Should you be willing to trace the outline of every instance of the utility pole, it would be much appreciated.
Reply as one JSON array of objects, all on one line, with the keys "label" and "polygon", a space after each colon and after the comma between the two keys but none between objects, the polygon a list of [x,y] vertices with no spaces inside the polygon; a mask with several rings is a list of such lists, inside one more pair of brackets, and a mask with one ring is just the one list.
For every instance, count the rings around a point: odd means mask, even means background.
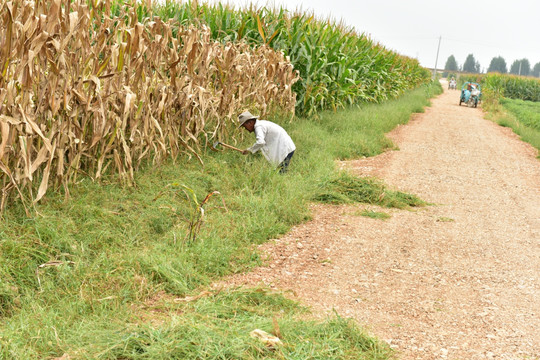
[{"label": "utility pole", "polygon": [[519,64],[519,76],[521,76],[521,71],[522,61],[520,61]]},{"label": "utility pole", "polygon": [[433,73],[433,79],[437,78],[436,77],[437,65],[439,53],[440,45],[442,36],[440,36],[439,39],[437,53],[436,58],[435,65]]}]

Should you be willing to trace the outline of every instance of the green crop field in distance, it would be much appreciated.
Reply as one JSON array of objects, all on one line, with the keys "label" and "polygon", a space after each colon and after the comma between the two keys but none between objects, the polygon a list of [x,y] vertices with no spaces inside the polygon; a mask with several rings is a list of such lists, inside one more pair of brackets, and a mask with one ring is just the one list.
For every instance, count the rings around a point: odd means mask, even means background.
[{"label": "green crop field in distance", "polygon": [[517,100],[504,98],[499,101],[505,110],[506,115],[501,116],[498,121],[499,124],[505,126],[510,127],[520,136],[522,140],[527,142],[534,146],[535,148],[540,150],[540,102]]}]

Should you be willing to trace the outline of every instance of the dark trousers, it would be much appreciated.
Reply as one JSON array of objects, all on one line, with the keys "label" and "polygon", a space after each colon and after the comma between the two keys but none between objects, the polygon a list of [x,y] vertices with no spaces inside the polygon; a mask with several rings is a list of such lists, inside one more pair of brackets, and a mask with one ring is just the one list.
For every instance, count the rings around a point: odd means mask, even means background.
[{"label": "dark trousers", "polygon": [[295,151],[293,149],[292,153],[291,151],[279,166],[278,165],[279,173],[281,173],[282,174],[287,172],[288,171],[288,167],[291,159],[294,154]]}]

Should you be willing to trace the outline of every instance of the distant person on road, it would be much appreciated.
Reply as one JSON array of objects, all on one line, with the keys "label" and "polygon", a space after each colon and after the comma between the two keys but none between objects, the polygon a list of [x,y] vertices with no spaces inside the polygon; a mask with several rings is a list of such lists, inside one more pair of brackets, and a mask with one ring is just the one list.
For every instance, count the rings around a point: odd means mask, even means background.
[{"label": "distant person on road", "polygon": [[243,154],[255,153],[260,150],[266,159],[271,163],[277,166],[281,173],[287,172],[290,161],[296,149],[295,145],[290,137],[282,127],[272,122],[265,120],[258,120],[259,116],[254,116],[248,111],[242,113],[238,116],[239,126],[247,130],[255,133],[256,143],[249,148],[244,150]]}]

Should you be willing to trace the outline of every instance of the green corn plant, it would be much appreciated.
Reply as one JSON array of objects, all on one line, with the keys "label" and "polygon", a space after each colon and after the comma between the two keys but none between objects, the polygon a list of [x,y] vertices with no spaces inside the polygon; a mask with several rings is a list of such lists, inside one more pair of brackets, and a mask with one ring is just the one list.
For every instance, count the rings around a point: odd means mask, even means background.
[{"label": "green corn plant", "polygon": [[204,205],[208,202],[210,198],[214,195],[220,194],[220,192],[216,191],[211,192],[207,194],[203,201],[199,202],[195,193],[194,190],[182,184],[180,185],[190,204],[191,210],[190,216],[188,222],[188,232],[187,237],[188,241],[195,241],[199,232],[205,216],[205,212]]},{"label": "green corn plant", "polygon": [[166,1],[162,8],[157,7],[156,12],[164,17],[173,17],[181,23],[200,23],[209,26],[213,37],[224,42],[242,39],[252,45],[267,45],[285,54],[300,74],[300,80],[294,83],[293,90],[296,95],[296,114],[314,116],[319,110],[344,108],[349,105],[364,102],[378,102],[398,96],[407,90],[429,81],[429,72],[420,66],[418,61],[400,55],[388,50],[344,24],[325,19],[317,19],[313,13],[292,12],[282,8],[256,7],[252,5],[239,9],[220,4],[212,5]]},{"label": "green corn plant", "polygon": [[466,81],[480,82],[485,88],[491,90],[500,97],[530,101],[540,101],[540,80],[535,78],[528,78],[515,75],[492,73],[484,75],[482,74],[474,74],[462,75],[460,78],[460,83],[462,84]]},{"label": "green corn plant", "polygon": [[[179,193],[183,193],[190,209],[187,217],[185,220],[188,226],[188,230],[185,239],[188,241],[192,242],[196,241],[198,235],[202,224],[205,218],[205,211],[204,206],[210,199],[213,195],[221,195],[219,191],[213,191],[207,194],[203,200],[199,202],[195,191],[191,188],[183,184],[174,183],[168,185],[166,190],[159,193],[154,199],[154,201],[162,197],[166,194],[171,194],[175,197],[178,197]],[[224,210],[227,210],[224,202],[222,198]],[[176,214],[180,214],[179,210],[174,210]]]}]

